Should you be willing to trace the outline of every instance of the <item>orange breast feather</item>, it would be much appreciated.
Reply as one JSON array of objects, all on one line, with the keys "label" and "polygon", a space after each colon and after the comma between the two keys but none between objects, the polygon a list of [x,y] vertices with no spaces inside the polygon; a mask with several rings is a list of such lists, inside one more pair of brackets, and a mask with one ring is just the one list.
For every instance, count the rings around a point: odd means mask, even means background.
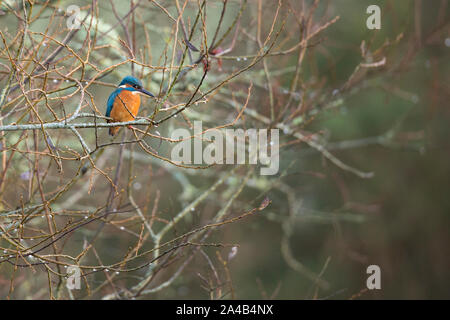
[{"label": "orange breast feather", "polygon": [[134,95],[132,91],[122,90],[116,98],[113,105],[110,116],[115,120],[113,121],[121,122],[132,121],[136,116],[139,110],[140,104],[140,95],[135,93]]}]

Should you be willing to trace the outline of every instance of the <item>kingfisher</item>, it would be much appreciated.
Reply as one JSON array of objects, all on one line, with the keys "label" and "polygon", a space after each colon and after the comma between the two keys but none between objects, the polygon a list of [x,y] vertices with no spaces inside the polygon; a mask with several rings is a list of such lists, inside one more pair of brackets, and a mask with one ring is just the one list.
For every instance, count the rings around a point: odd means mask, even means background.
[{"label": "kingfisher", "polygon": [[[111,93],[107,101],[106,117],[112,118],[112,120],[107,120],[107,122],[126,122],[134,120],[139,110],[141,102],[140,95],[143,94],[152,97],[155,95],[144,89],[140,80],[132,76],[125,76],[120,83],[117,89]],[[120,127],[109,127],[109,133],[112,137],[119,131]]]}]

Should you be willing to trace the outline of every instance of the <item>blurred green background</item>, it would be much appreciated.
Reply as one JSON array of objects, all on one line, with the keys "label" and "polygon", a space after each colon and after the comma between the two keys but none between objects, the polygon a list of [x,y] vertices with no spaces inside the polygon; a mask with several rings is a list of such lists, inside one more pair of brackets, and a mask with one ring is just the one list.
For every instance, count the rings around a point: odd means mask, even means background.
[{"label": "blurred green background", "polygon": [[[333,151],[340,159],[376,174],[373,179],[360,179],[329,164],[324,167],[323,160],[318,154],[305,154],[292,150],[291,157],[299,157],[297,166],[284,180],[305,199],[291,239],[291,246],[297,258],[313,270],[321,270],[328,256],[331,260],[323,276],[333,285],[330,293],[335,293],[334,298],[345,299],[365,288],[367,265],[374,264],[381,266],[382,290],[363,293],[361,298],[406,299],[450,299],[450,257],[448,247],[450,243],[450,160],[449,85],[450,49],[448,45],[449,27],[449,7],[444,5],[444,12],[439,12],[443,1],[423,1],[420,11],[422,34],[430,34],[436,26],[437,16],[444,15],[446,25],[445,38],[434,39],[422,48],[414,49],[410,64],[403,71],[388,77],[381,76],[366,80],[368,88],[346,97],[340,108],[322,112],[308,129],[326,130],[331,141],[355,140],[362,142],[362,147]],[[405,37],[387,59],[387,64],[396,64],[411,48],[415,31],[414,20],[416,1],[331,1],[329,11],[342,17],[338,23],[326,31],[326,55],[317,50],[310,54],[316,65],[313,72],[307,63],[305,72],[325,79],[330,86],[338,88],[352,73],[359,58],[359,46],[362,40],[370,40],[379,44],[403,32]],[[242,291],[244,297],[260,298],[260,291],[255,278],[260,278],[269,294],[280,284],[279,298],[292,299],[309,297],[311,283],[288,268],[280,254],[280,227],[276,224],[255,219],[252,227],[244,226],[239,234],[242,243],[252,243],[257,238],[258,245],[244,245],[243,250],[248,261],[232,261],[232,269],[238,276],[235,283],[250,283]],[[310,210],[328,213],[352,213],[364,216],[365,220],[361,223],[329,219],[321,222],[301,216]],[[377,3],[382,9],[382,29],[375,34],[363,27],[367,16],[363,14],[368,5]],[[373,142],[371,138],[388,134],[396,130],[392,144],[382,145]],[[274,198],[275,214],[283,213],[283,199]],[[324,172],[323,176],[307,175],[308,171]]]}]

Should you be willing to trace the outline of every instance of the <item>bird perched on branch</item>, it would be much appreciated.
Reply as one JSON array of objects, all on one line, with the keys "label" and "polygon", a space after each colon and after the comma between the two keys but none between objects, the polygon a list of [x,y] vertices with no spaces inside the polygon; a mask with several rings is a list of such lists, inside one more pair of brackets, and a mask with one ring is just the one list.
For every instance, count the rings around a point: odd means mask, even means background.
[{"label": "bird perched on branch", "polygon": [[[141,102],[140,95],[143,94],[151,97],[155,96],[143,88],[140,80],[132,76],[125,76],[120,83],[118,88],[109,96],[107,103],[106,117],[112,118],[113,119],[106,122],[126,122],[134,120],[139,110]],[[109,133],[112,137],[119,131],[120,127],[109,127]]]}]

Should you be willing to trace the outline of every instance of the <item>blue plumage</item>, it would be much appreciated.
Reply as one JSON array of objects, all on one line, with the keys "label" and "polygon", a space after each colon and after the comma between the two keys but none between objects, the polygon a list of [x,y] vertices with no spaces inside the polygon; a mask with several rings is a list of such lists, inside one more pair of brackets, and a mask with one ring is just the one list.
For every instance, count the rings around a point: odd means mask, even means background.
[{"label": "blue plumage", "polygon": [[140,80],[132,76],[127,76],[123,78],[123,79],[119,85],[120,86],[128,84],[129,85],[133,86],[142,87],[142,84]]},{"label": "blue plumage", "polygon": [[108,117],[110,117],[110,115],[114,102],[115,99],[120,92],[121,92],[122,88],[119,88],[117,89],[111,93],[107,101],[107,108],[105,116]]}]

